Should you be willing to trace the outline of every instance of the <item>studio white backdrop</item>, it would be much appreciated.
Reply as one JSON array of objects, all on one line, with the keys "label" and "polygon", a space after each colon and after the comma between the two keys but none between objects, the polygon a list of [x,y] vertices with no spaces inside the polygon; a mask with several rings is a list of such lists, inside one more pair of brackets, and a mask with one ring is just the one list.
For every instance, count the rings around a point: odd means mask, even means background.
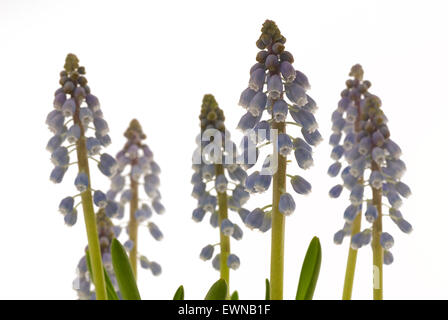
[{"label": "studio white backdrop", "polygon": [[[225,113],[227,126],[237,138],[236,126],[244,111],[237,104],[240,93],[246,86],[257,51],[255,43],[265,18],[274,19],[287,39],[286,48],[295,55],[295,66],[308,75],[312,86],[310,94],[320,106],[316,116],[325,140],[314,152],[315,166],[303,174],[314,186],[310,196],[296,196],[297,210],[286,222],[285,298],[294,299],[302,261],[311,238],[316,235],[321,239],[323,255],[321,271],[315,299],[341,299],[348,244],[333,245],[333,234],[341,227],[347,194],[336,200],[328,198],[328,189],[337,182],[325,174],[330,161],[330,119],[352,64],[362,63],[366,78],[373,83],[371,91],[381,97],[393,138],[402,147],[408,170],[404,178],[414,191],[412,197],[404,203],[403,212],[414,227],[412,235],[404,235],[390,222],[385,227],[395,236],[394,263],[384,268],[385,299],[446,299],[448,282],[446,185],[447,181],[447,82],[448,62],[446,1],[57,1],[0,1],[0,136],[1,142],[0,299],[76,299],[75,292],[71,288],[76,266],[86,244],[82,215],[74,228],[66,227],[56,208],[61,198],[74,192],[71,172],[63,185],[54,185],[49,180],[51,165],[45,146],[51,135],[44,122],[46,115],[52,108],[52,99],[67,52],[75,53],[85,67],[92,92],[98,96],[110,127],[113,143],[108,152],[114,155],[124,144],[123,133],[132,117],[139,119],[148,137],[147,141],[162,169],[161,190],[167,214],[155,217],[165,236],[162,242],[155,242],[143,227],[140,233],[140,252],[162,264],[163,272],[158,278],[143,270],[139,271],[139,285],[144,299],[171,299],[177,287],[183,283],[188,299],[202,299],[208,288],[218,277],[218,273],[198,258],[201,247],[218,241],[218,231],[205,222],[197,225],[190,218],[196,203],[190,195],[191,158],[199,128],[198,118],[203,94],[212,93]],[[232,249],[241,259],[241,269],[231,273],[231,290],[237,289],[243,299],[264,299],[264,278],[269,276],[270,235],[246,230],[242,241],[232,241]],[[357,299],[370,299],[372,283],[371,250],[363,247],[359,253],[353,295]],[[109,181],[98,173],[93,176],[94,185],[106,189]],[[270,202],[270,192],[252,201],[253,206]]]}]

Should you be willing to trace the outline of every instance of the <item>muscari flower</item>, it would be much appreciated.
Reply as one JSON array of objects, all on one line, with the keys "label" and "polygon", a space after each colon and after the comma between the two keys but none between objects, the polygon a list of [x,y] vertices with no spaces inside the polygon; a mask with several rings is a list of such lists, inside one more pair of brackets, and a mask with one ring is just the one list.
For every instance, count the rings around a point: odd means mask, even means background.
[{"label": "muscari flower", "polygon": [[[317,108],[315,101],[305,93],[310,87],[307,77],[300,71],[294,69],[293,65],[294,59],[291,53],[285,50],[284,44],[286,40],[282,35],[273,21],[267,20],[263,25],[262,34],[257,42],[257,47],[262,50],[256,56],[257,63],[251,68],[248,88],[243,91],[240,97],[239,105],[246,109],[247,113],[242,117],[238,126],[251,141],[254,145],[254,153],[258,154],[258,148],[267,144],[276,144],[274,150],[282,158],[287,158],[293,151],[295,160],[300,168],[306,170],[313,166],[312,148],[322,140],[314,114]],[[256,171],[247,178],[245,186],[247,191],[251,193],[261,193],[269,189],[272,176],[276,170],[264,170],[260,172]],[[291,184],[295,192],[301,194],[308,194],[311,190],[311,186],[305,178],[297,175],[291,177]],[[284,193],[278,205],[281,213],[288,215],[294,211],[295,204],[291,194]],[[302,137],[292,137],[285,132],[289,114],[295,125],[301,127]],[[248,225],[252,228],[260,228],[260,211],[251,212]],[[252,157],[256,160],[252,164],[246,158],[242,159],[245,165],[254,165],[258,157]],[[278,134],[272,136],[270,130],[277,130]],[[266,120],[262,120],[265,113],[269,114]],[[259,137],[269,137],[267,142]]]},{"label": "muscari flower", "polygon": [[[375,221],[382,218],[382,199],[365,199],[366,185],[371,187],[371,194],[377,192],[389,202],[391,208],[389,216],[402,232],[407,233],[412,232],[412,227],[402,216],[401,212],[397,210],[402,204],[402,198],[408,197],[411,193],[410,188],[400,180],[406,168],[404,163],[400,158],[402,149],[391,139],[386,117],[381,108],[381,102],[379,98],[368,91],[371,85],[369,81],[363,80],[363,71],[361,65],[354,65],[349,75],[354,77],[346,82],[347,88],[342,91],[341,98],[335,111],[332,116],[333,132],[329,142],[333,149],[330,157],[336,161],[328,168],[328,174],[332,177],[337,176],[344,158],[348,164],[342,170],[341,175],[343,182],[331,188],[329,197],[338,198],[344,187],[349,190],[351,204],[344,213],[346,225],[334,235],[335,244],[341,244],[345,236],[351,236],[351,248],[357,249],[368,244],[372,241],[378,241],[382,247],[384,264],[392,263],[393,257],[390,251],[394,241],[390,234],[374,228]],[[366,204],[364,216],[370,226],[362,231],[358,230],[353,231],[353,220],[361,217],[364,203]]]},{"label": "muscari flower", "polygon": [[[225,118],[214,97],[209,94],[204,96],[200,116],[201,133],[196,140],[197,148],[193,154],[193,166],[194,172],[191,179],[193,186],[192,197],[197,199],[197,208],[193,209],[192,219],[197,222],[202,221],[207,213],[210,213],[210,222],[211,226],[220,230],[220,243],[213,245],[208,245],[203,248],[200,254],[200,258],[205,261],[212,259],[212,265],[219,272],[222,257],[224,263],[233,254],[228,251],[223,252],[222,248],[230,248],[229,236],[239,241],[243,236],[243,231],[237,224],[228,218],[228,210],[238,212],[245,209],[241,208],[248,201],[250,194],[245,190],[248,179],[244,166],[236,162],[240,156],[237,149],[224,125]],[[265,96],[247,91],[247,93],[242,95],[240,103],[244,104],[248,111],[248,121],[252,122],[252,117],[256,117],[262,113],[265,105]],[[253,74],[251,87],[256,88],[264,84],[263,74]],[[270,179],[261,179],[254,182],[254,188],[262,189],[269,187]],[[215,245],[220,245],[221,251],[213,257]],[[248,123],[244,120],[240,123],[240,127],[246,127]],[[236,269],[236,263],[232,259],[233,264],[227,267]],[[239,215],[244,223],[243,217]]]},{"label": "muscari flower", "polygon": [[[165,209],[161,201],[161,195],[159,191],[160,183],[160,168],[154,160],[153,154],[149,147],[144,142],[146,137],[139,122],[134,118],[124,134],[127,140],[122,150],[117,153],[116,157],[102,155],[98,167],[105,175],[110,177],[110,189],[106,195],[105,213],[109,218],[122,219],[125,215],[125,206],[129,205],[129,217],[126,230],[129,238],[125,243],[130,254],[131,265],[135,275],[137,270],[137,262],[140,258],[140,265],[145,269],[150,269],[155,276],[161,273],[160,265],[153,261],[146,263],[138,253],[138,228],[145,222],[151,236],[158,241],[163,240],[163,234],[157,225],[151,221],[153,211],[159,214],[164,213]],[[106,131],[107,125],[99,121],[94,126]],[[113,195],[113,199],[107,199],[107,195]],[[98,207],[105,204],[102,202],[97,202]],[[147,198],[141,195],[142,191],[146,194]],[[101,194],[101,200],[105,200]]]}]

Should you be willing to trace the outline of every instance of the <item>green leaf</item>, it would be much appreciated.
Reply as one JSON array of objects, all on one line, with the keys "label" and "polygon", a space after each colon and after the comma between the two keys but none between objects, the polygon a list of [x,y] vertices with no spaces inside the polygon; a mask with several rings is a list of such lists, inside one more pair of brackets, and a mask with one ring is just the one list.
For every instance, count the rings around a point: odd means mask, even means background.
[{"label": "green leaf", "polygon": [[182,284],[177,290],[174,295],[173,300],[184,300],[184,288]]},{"label": "green leaf", "polygon": [[265,288],[266,286],[265,300],[270,300],[270,284],[269,279],[265,279]]},{"label": "green leaf", "polygon": [[239,296],[237,291],[235,290],[232,294],[230,298],[230,300],[239,300]]},{"label": "green leaf", "polygon": [[209,290],[205,298],[205,300],[225,300],[227,296],[227,284],[225,280],[224,279],[220,279],[213,284]]},{"label": "green leaf", "polygon": [[[107,296],[108,300],[119,300],[118,296],[113,286],[111,281],[105,268],[103,266],[104,276],[105,276],[106,288]],[[89,251],[87,249],[86,252],[86,260],[88,269],[90,274],[92,274],[92,269],[90,259]]]},{"label": "green leaf", "polygon": [[141,300],[141,298],[138,290],[133,272],[126,252],[124,248],[121,244],[117,239],[113,239],[111,246],[112,264],[116,277],[119,288],[124,300]]},{"label": "green leaf", "polygon": [[306,254],[302,267],[296,296],[296,300],[312,300],[319,275],[320,270],[322,253],[319,238],[314,237],[311,241]]}]

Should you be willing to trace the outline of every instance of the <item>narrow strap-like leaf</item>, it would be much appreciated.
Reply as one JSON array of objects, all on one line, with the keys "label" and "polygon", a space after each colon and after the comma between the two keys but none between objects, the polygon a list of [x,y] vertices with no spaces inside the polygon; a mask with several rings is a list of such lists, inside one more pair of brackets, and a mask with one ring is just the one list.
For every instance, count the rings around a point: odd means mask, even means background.
[{"label": "narrow strap-like leaf", "polygon": [[[109,277],[107,272],[103,266],[104,275],[105,277],[106,287],[107,299],[110,300],[119,300],[118,296]],[[88,268],[90,275],[92,272],[91,264],[90,260],[90,256],[88,250],[86,250],[86,260]]]},{"label": "narrow strap-like leaf", "polygon": [[225,280],[224,279],[220,279],[213,284],[205,297],[205,300],[225,300],[227,296],[227,284]]},{"label": "narrow strap-like leaf", "polygon": [[322,256],[320,243],[319,238],[314,237],[311,241],[304,259],[300,276],[296,297],[296,300],[312,300],[319,275],[321,263],[321,256]]},{"label": "narrow strap-like leaf", "polygon": [[270,284],[269,279],[266,279],[265,282],[266,291],[265,292],[265,300],[270,300]]},{"label": "narrow strap-like leaf", "polygon": [[112,239],[111,250],[113,268],[116,276],[119,288],[124,300],[141,300],[134,276],[128,257],[124,248],[121,244],[117,239]]},{"label": "narrow strap-like leaf", "polygon": [[230,300],[239,300],[239,296],[237,291],[235,290],[232,294],[230,298]]},{"label": "narrow strap-like leaf", "polygon": [[177,290],[174,295],[173,300],[184,300],[184,288],[182,284]]}]

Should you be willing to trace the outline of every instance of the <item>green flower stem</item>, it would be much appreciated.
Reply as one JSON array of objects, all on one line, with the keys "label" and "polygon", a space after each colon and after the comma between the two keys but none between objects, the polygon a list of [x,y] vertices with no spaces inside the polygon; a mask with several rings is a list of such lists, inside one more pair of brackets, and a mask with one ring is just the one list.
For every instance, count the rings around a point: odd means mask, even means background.
[{"label": "green flower stem", "polygon": [[[349,251],[347,261],[346,271],[344,283],[343,293],[342,300],[351,300],[355,272],[357,259],[357,250],[352,249],[349,243]],[[353,221],[351,236],[350,241],[352,236],[360,232],[361,228],[361,223],[362,215],[360,211]],[[355,121],[354,128],[356,133],[361,130],[360,115],[361,113],[360,100],[355,101],[355,105],[358,111],[358,115]],[[364,184],[362,177],[358,182],[359,183]]]},{"label": "green flower stem", "polygon": [[[274,142],[274,151],[278,156],[278,167],[276,172],[273,177],[273,191],[272,214],[271,252],[270,286],[270,300],[283,300],[283,283],[284,261],[284,244],[285,222],[285,217],[279,212],[278,207],[281,194],[286,190],[286,167],[287,165],[286,158],[280,155],[277,147]],[[286,131],[285,123],[279,123],[273,122],[273,129],[278,129],[278,134],[287,132]]]},{"label": "green flower stem", "polygon": [[[380,243],[380,238],[382,231],[382,188],[378,189],[372,188],[373,199],[373,203],[376,207],[378,212],[378,218],[374,221],[372,229],[372,240],[373,262],[373,300],[383,300],[383,249]],[[379,170],[378,165],[372,160],[372,170]]]},{"label": "green flower stem", "polygon": [[[230,286],[229,285],[229,269],[227,265],[227,259],[230,253],[230,241],[229,237],[224,235],[221,231],[220,227],[223,220],[228,218],[227,193],[217,193],[219,211],[218,220],[218,226],[220,234],[220,278],[226,281],[228,287],[227,294],[227,298],[229,298]],[[224,169],[222,164],[216,164],[215,167],[216,176],[224,174]]]},{"label": "green flower stem", "polygon": [[92,266],[93,280],[95,286],[96,296],[97,300],[107,300],[105,279],[103,269],[101,251],[99,241],[95,214],[93,205],[93,201],[90,186],[90,173],[87,152],[85,134],[84,128],[79,117],[79,104],[77,103],[76,111],[73,117],[74,119],[74,123],[78,124],[81,130],[80,138],[76,144],[77,148],[78,168],[80,172],[85,172],[89,179],[89,189],[81,194],[81,198],[88,241],[89,255]]},{"label": "green flower stem", "polygon": [[[357,259],[357,252],[359,251],[353,249],[349,245],[349,250],[346,269],[344,284],[342,300],[351,300],[355,271]],[[353,222],[351,236],[355,234],[360,232],[361,226],[361,222],[362,214],[359,212]]]},{"label": "green flower stem", "polygon": [[133,243],[132,249],[129,254],[131,267],[134,273],[135,278],[137,281],[137,270],[138,236],[138,223],[135,216],[135,213],[138,208],[139,203],[138,192],[139,186],[138,182],[131,178],[131,185],[132,197],[130,203],[130,208],[129,231],[129,238]]}]

